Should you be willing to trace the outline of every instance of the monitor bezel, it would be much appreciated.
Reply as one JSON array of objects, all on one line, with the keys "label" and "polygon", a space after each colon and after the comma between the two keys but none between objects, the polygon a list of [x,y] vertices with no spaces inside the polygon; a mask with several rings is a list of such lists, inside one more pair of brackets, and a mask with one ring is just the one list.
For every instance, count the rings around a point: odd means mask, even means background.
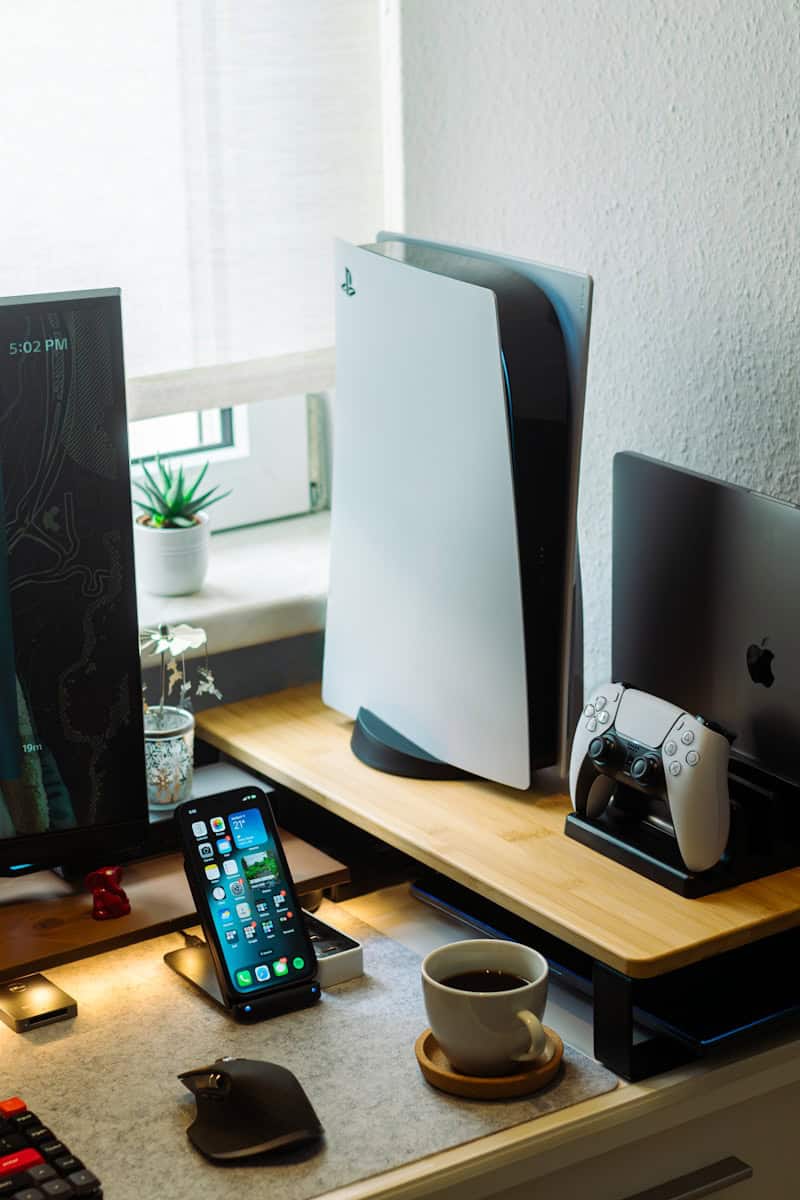
[{"label": "monitor bezel", "polygon": [[1,839],[0,844],[0,876],[17,876],[35,870],[61,867],[68,873],[78,874],[105,865],[116,865],[118,861],[128,859],[144,849],[149,825],[146,803],[143,817],[101,825],[79,826],[70,829]]},{"label": "monitor bezel", "polygon": [[[78,872],[133,856],[146,848],[149,827],[143,715],[140,707],[132,713],[133,726],[138,725],[141,764],[138,808],[121,819],[51,831],[0,838],[0,876],[14,876],[38,869],[61,867]],[[119,368],[122,405],[126,410],[123,330],[120,288],[110,288],[5,297],[0,298],[0,307],[38,308],[55,305],[109,304],[111,319],[117,324],[119,337]],[[133,611],[137,612],[135,558],[133,544],[133,511],[132,499],[129,503],[131,517],[127,535],[133,597]],[[141,695],[141,663],[138,652],[138,615],[132,635],[136,640],[136,654],[131,654],[131,665],[136,662],[137,695]],[[132,807],[137,789],[131,785],[127,795]],[[125,458],[127,462],[127,410]],[[134,727],[131,748],[138,731]]]}]

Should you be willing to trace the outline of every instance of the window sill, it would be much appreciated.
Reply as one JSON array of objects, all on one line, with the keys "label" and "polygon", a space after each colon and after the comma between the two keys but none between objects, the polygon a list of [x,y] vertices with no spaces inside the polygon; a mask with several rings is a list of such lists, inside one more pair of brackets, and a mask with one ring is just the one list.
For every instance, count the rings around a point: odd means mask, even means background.
[{"label": "window sill", "polygon": [[259,526],[217,534],[211,538],[209,572],[202,590],[194,595],[178,597],[159,597],[140,591],[137,598],[140,628],[184,622],[202,627],[206,631],[211,655],[236,649],[323,630],[328,582],[330,512],[322,512]]}]

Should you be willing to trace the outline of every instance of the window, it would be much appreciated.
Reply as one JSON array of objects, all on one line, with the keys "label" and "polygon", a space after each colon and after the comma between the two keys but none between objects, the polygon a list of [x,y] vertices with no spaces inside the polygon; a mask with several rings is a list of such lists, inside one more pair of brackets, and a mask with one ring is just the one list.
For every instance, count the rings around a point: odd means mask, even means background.
[{"label": "window", "polygon": [[[323,373],[318,355],[333,344],[332,238],[369,241],[383,222],[380,0],[263,0],[253,5],[231,0],[87,0],[66,5],[47,1],[17,8],[0,45],[0,105],[6,114],[0,220],[8,236],[0,264],[0,295],[121,286],[132,447],[137,458],[179,449],[191,454],[222,445],[220,467],[238,461],[232,486],[251,491],[235,517],[227,499],[215,508],[215,527],[274,514],[275,505],[266,494],[273,457],[281,455],[285,436],[297,437],[298,412],[306,413],[305,392],[318,392],[332,383],[332,354]],[[269,364],[292,361],[291,392],[275,393],[282,374]],[[259,461],[260,471],[242,470],[246,455]],[[254,407],[248,418],[236,415],[239,405]],[[274,409],[269,420],[258,406]]]},{"label": "window", "polygon": [[202,453],[206,456],[211,451],[230,447],[234,445],[232,409],[227,408],[210,410],[205,412],[185,412],[131,422],[129,430],[129,446],[131,462],[135,464],[154,460],[158,456],[166,457],[175,455],[184,456]]}]

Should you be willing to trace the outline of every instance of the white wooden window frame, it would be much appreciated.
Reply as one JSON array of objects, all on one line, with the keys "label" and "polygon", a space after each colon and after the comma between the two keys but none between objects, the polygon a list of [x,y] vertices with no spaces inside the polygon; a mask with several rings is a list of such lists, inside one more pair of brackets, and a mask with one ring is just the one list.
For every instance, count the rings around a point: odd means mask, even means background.
[{"label": "white wooden window frame", "polygon": [[[310,437],[307,396],[329,394],[335,383],[335,353],[332,347],[234,364],[205,367],[129,379],[127,385],[128,413],[132,421],[183,412],[229,407],[233,410],[234,446],[183,456],[184,468],[192,474],[208,459],[207,484],[232,493],[211,507],[212,527],[215,532],[305,513],[312,509],[309,484]],[[141,465],[133,465],[132,479],[142,481],[145,475]],[[317,446],[316,452],[328,457],[327,448]],[[182,457],[176,454],[165,456],[172,461]]]}]

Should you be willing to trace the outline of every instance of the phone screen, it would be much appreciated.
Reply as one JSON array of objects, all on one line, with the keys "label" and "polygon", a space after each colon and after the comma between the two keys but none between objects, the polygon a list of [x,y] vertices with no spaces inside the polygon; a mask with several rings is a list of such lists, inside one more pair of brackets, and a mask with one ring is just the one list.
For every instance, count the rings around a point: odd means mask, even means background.
[{"label": "phone screen", "polygon": [[208,937],[213,937],[233,991],[243,995],[314,978],[316,960],[266,798],[259,801],[258,792],[242,791],[212,797],[182,806],[180,817],[187,866],[206,901],[207,919],[202,920]]}]

